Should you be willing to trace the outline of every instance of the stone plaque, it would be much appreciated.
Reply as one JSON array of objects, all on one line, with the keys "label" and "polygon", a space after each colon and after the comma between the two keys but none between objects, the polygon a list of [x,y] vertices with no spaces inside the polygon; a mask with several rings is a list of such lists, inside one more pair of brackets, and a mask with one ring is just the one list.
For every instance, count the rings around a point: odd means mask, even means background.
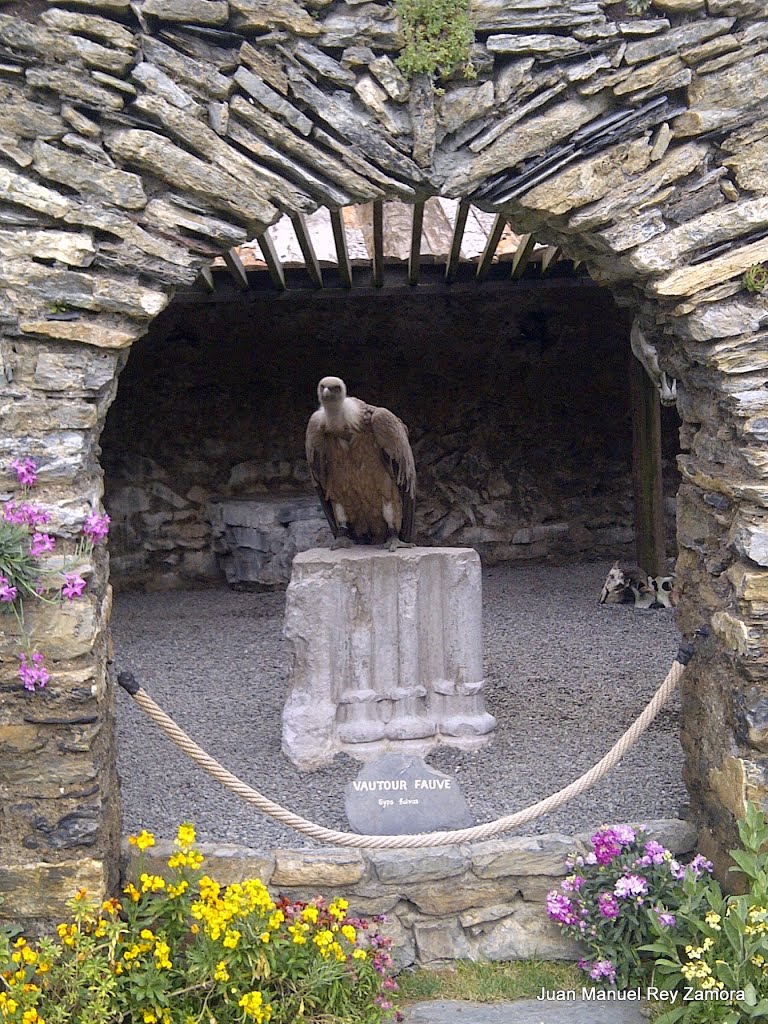
[{"label": "stone plaque", "polygon": [[455,779],[430,767],[420,757],[391,753],[386,753],[363,767],[357,777],[345,787],[345,811],[351,828],[361,834],[386,835],[422,833],[468,827],[474,823],[465,799]]}]

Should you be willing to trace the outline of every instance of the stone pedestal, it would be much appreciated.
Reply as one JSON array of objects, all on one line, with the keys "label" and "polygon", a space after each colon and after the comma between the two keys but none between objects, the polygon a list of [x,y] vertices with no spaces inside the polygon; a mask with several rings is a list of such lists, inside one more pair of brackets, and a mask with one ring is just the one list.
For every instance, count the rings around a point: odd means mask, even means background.
[{"label": "stone pedestal", "polygon": [[314,549],[296,555],[286,598],[285,636],[294,646],[288,696],[283,716],[283,752],[297,767],[310,770],[328,762],[339,750],[365,761],[388,750],[423,755],[438,743],[474,750],[489,740],[496,721],[484,708],[481,619],[481,572],[479,556],[472,548],[407,548],[392,552],[378,548],[359,547],[344,550]]}]

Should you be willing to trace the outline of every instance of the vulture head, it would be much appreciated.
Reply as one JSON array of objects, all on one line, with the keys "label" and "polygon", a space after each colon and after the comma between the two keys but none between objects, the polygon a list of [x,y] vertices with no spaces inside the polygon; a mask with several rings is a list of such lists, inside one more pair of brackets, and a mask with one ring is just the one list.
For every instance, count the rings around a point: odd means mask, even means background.
[{"label": "vulture head", "polygon": [[343,402],[347,395],[347,391],[344,381],[337,377],[332,376],[328,376],[321,379],[318,385],[317,393],[319,402],[324,406],[333,405],[338,405]]}]

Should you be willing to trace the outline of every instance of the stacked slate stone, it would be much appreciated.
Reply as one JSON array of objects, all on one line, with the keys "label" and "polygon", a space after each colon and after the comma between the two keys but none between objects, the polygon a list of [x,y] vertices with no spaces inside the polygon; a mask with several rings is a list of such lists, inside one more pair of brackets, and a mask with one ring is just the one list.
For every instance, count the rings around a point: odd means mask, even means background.
[{"label": "stacked slate stone", "polygon": [[[406,84],[394,62],[403,39],[395,9],[387,4],[281,0],[78,0],[74,2],[4,3],[0,9],[0,337],[2,487],[11,494],[10,459],[30,456],[40,463],[39,499],[52,510],[51,529],[66,546],[101,495],[98,438],[126,351],[168,301],[175,285],[190,283],[211,257],[257,234],[281,214],[382,198],[471,197],[575,257],[643,317],[656,339],[663,368],[678,379],[683,478],[678,507],[682,630],[709,625],[710,647],[686,676],[684,741],[693,808],[714,856],[733,845],[732,814],[741,810],[746,792],[765,796],[768,569],[765,526],[768,302],[742,288],[743,272],[768,258],[768,72],[768,28],[763,0],[657,0],[643,17],[610,0],[474,3],[476,81],[452,80],[439,96],[423,78]],[[53,664],[49,688],[32,698],[19,686],[15,641],[2,639],[0,792],[3,810],[2,912],[42,923],[62,914],[62,901],[81,885],[99,892],[115,882],[119,813],[114,763],[111,689],[107,686],[109,595],[106,564],[96,559],[87,596],[63,613],[43,608],[38,628]]]}]

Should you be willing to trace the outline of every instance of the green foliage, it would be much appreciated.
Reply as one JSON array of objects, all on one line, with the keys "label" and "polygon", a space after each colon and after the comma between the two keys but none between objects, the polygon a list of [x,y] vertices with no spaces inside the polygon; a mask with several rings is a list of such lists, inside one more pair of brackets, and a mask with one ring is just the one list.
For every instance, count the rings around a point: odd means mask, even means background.
[{"label": "green foliage", "polygon": [[398,978],[399,994],[402,1001],[412,1001],[428,999],[447,1000],[456,999],[487,1003],[537,997],[544,988],[549,991],[575,989],[583,982],[580,974],[572,964],[564,962],[527,960],[506,962],[460,961],[450,967],[441,969],[419,968],[401,973]]},{"label": "green foliage", "polygon": [[762,810],[750,803],[745,818],[737,824],[743,849],[730,851],[737,866],[730,870],[743,872],[748,887],[745,895],[725,895],[714,879],[686,877],[675,930],[658,930],[657,940],[646,947],[656,958],[656,983],[682,994],[677,1006],[658,1017],[658,1024],[702,1024],[712,1022],[731,1024],[768,1019],[768,851],[768,826]]},{"label": "green foliage", "polygon": [[636,15],[640,15],[646,13],[650,8],[652,4],[652,0],[626,0],[627,9],[629,14]]},{"label": "green foliage", "polygon": [[29,532],[27,526],[0,519],[0,577],[4,578],[8,586],[17,590],[17,598],[11,602],[0,602],[0,611],[19,611],[23,598],[35,598],[40,574],[40,568],[37,560],[31,553],[29,543]]},{"label": "green foliage", "polygon": [[[392,996],[398,987],[391,975],[390,940],[379,935],[374,923],[349,917],[343,898],[329,904],[319,897],[307,903],[273,898],[257,878],[224,887],[201,871],[202,855],[195,849],[192,825],[181,825],[175,842],[177,847],[160,876],[138,868],[139,880],[124,887],[122,903],[114,898],[98,905],[82,890],[67,904],[72,917],[57,926],[57,936],[32,943],[0,933],[0,1021],[7,1024],[302,1024],[383,1024],[395,1015]],[[149,832],[130,838],[141,854],[155,842]]]},{"label": "green foliage", "polygon": [[768,285],[768,268],[763,264],[755,264],[746,271],[743,277],[743,282],[744,286],[749,292],[756,293],[762,292]]},{"label": "green foliage", "polygon": [[423,73],[434,78],[444,79],[460,70],[465,78],[475,77],[475,71],[470,60],[470,51],[474,38],[474,32],[469,13],[469,0],[396,0],[396,6],[401,19],[405,42],[403,50],[396,62],[401,71],[408,77]]}]

